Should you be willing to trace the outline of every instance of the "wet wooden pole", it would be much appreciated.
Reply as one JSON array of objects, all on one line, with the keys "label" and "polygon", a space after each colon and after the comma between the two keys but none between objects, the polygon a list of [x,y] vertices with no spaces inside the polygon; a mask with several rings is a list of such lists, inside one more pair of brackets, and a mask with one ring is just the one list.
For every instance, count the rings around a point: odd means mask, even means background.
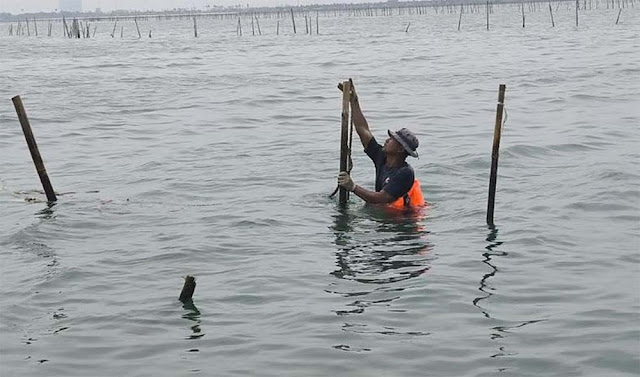
[{"label": "wet wooden pole", "polygon": [[192,300],[192,297],[195,290],[196,285],[195,278],[191,276],[187,276],[186,275],[184,284],[182,290],[180,294],[179,299],[181,302],[185,303]]},{"label": "wet wooden pole", "polygon": [[458,25],[458,31],[460,31],[462,15],[463,13],[463,5],[461,5],[460,12],[459,20]]},{"label": "wet wooden pole", "polygon": [[486,27],[488,31],[489,29],[489,1],[487,1],[486,6]]},{"label": "wet wooden pole", "polygon": [[[348,167],[349,145],[349,113],[350,105],[351,85],[350,81],[344,81],[342,84],[342,91],[343,95],[342,108],[341,131],[340,158],[340,171],[347,171]],[[340,186],[339,193],[339,205],[344,208],[349,198],[349,191],[344,188],[345,187]]]},{"label": "wet wooden pole", "polygon": [[141,35],[138,23],[137,24],[137,20],[135,17],[134,20],[136,26],[137,32],[139,36],[139,40],[141,37]]},{"label": "wet wooden pole", "polygon": [[577,28],[579,24],[578,19],[579,4],[579,0],[576,0],[575,9],[576,22],[576,26]]},{"label": "wet wooden pole", "polygon": [[550,15],[551,19],[552,27],[556,27],[555,26],[553,15],[551,4],[549,2],[549,7]]},{"label": "wet wooden pole", "polygon": [[58,201],[46,171],[44,164],[39,152],[35,138],[32,132],[30,124],[25,110],[22,103],[20,96],[14,96],[12,99],[27,143],[38,174],[46,195],[49,202],[53,202]]},{"label": "wet wooden pole", "polygon": [[495,196],[497,180],[498,160],[502,126],[502,120],[504,105],[504,99],[506,87],[505,84],[500,84],[495,124],[494,129],[494,133],[491,166],[489,192],[488,201],[487,216],[486,220],[488,225],[493,226],[494,224],[494,212]]},{"label": "wet wooden pole", "polygon": [[296,28],[294,15],[293,8],[290,9],[291,12],[292,22],[294,34],[296,34]]}]

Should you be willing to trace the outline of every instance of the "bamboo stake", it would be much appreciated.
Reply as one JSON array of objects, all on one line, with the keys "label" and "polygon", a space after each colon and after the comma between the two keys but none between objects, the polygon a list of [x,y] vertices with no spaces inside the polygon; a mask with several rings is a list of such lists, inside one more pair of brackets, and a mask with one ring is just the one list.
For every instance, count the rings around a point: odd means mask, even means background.
[{"label": "bamboo stake", "polygon": [[35,138],[32,132],[30,124],[25,110],[19,95],[12,98],[12,99],[27,143],[38,174],[46,195],[49,202],[55,202],[57,199],[54,191],[46,171],[43,161],[39,152]]},{"label": "bamboo stake", "polygon": [[241,20],[239,16],[238,20],[237,31],[239,34],[239,36],[242,36],[242,29]]},{"label": "bamboo stake", "polygon": [[576,0],[576,7],[575,11],[576,21],[576,27],[578,27],[578,16],[579,4],[579,0]]},{"label": "bamboo stake", "polygon": [[549,2],[549,9],[551,18],[552,26],[553,27],[555,27],[554,19],[553,16],[551,4]]},{"label": "bamboo stake", "polygon": [[316,18],[316,34],[319,34],[319,16],[317,11]]},{"label": "bamboo stake", "polygon": [[194,15],[193,19],[194,25],[194,35],[197,39],[198,36],[197,27],[196,17]]},{"label": "bamboo stake", "polygon": [[26,20],[26,24],[28,36],[30,36],[30,30],[29,23],[28,19],[24,19]]},{"label": "bamboo stake", "polygon": [[34,23],[35,35],[38,36],[37,22],[34,16],[33,23]]},{"label": "bamboo stake", "polygon": [[134,20],[136,26],[137,32],[139,36],[139,40],[141,37],[141,35],[138,23],[137,24],[137,20],[135,17]]},{"label": "bamboo stake", "polygon": [[616,24],[617,25],[619,21],[621,12],[622,10],[622,8],[620,8],[616,21],[615,25]]},{"label": "bamboo stake", "polygon": [[486,7],[486,20],[487,18],[486,27],[488,31],[489,29],[489,3],[487,0]]},{"label": "bamboo stake", "polygon": [[502,120],[504,104],[504,99],[506,87],[504,84],[500,84],[499,89],[499,93],[494,131],[491,166],[489,192],[487,215],[487,224],[493,226],[494,224],[494,209],[497,178],[498,160],[502,126]]},{"label": "bamboo stake", "polygon": [[309,34],[309,26],[308,22],[307,15],[305,15],[305,33],[308,34]]},{"label": "bamboo stake", "polygon": [[117,23],[117,17],[116,20],[115,19],[113,30],[111,34],[111,36],[113,39],[115,34]]},{"label": "bamboo stake", "polygon": [[[342,84],[342,91],[343,95],[342,108],[341,131],[340,160],[340,171],[347,171],[348,167],[348,162],[349,148],[348,144],[349,126],[349,113],[350,105],[351,85],[350,81],[344,81]],[[342,208],[345,206],[349,198],[349,191],[342,187],[339,188],[339,204]]]},{"label": "bamboo stake", "polygon": [[523,28],[525,28],[525,20],[524,7],[524,3],[521,3],[522,19],[523,23],[522,24]]},{"label": "bamboo stake", "polygon": [[123,38],[123,26],[121,26],[121,33],[120,37]]},{"label": "bamboo stake", "polygon": [[411,24],[410,22],[409,22],[405,30],[405,33],[408,33],[409,28]]},{"label": "bamboo stake", "polygon": [[255,36],[254,21],[254,19],[252,15],[251,20],[252,36]]},{"label": "bamboo stake", "polygon": [[296,30],[295,21],[294,15],[293,8],[290,8],[291,12],[292,22],[294,34],[296,34]]},{"label": "bamboo stake", "polygon": [[257,27],[259,34],[260,35],[261,35],[261,31],[258,18],[257,17],[256,15],[255,19]]},{"label": "bamboo stake", "polygon": [[277,24],[276,36],[277,35],[279,35],[279,25],[280,21],[278,19]]},{"label": "bamboo stake", "polygon": [[463,13],[463,5],[461,5],[460,12],[458,27],[458,31],[460,31],[462,15]]}]

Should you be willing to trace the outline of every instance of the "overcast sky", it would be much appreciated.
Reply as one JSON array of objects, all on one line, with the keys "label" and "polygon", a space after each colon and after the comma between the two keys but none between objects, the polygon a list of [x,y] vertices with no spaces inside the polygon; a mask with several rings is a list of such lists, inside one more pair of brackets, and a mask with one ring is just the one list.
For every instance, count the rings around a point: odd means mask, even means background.
[{"label": "overcast sky", "polygon": [[[244,5],[249,4],[253,6],[295,5],[299,4],[320,3],[351,2],[349,1],[325,0],[218,0],[82,0],[83,10],[94,10],[99,7],[104,11],[108,11],[116,9],[159,10],[177,8],[203,8],[206,4],[227,6],[242,4]],[[59,8],[59,0],[0,0],[0,12],[19,13],[45,11],[54,11]]]}]

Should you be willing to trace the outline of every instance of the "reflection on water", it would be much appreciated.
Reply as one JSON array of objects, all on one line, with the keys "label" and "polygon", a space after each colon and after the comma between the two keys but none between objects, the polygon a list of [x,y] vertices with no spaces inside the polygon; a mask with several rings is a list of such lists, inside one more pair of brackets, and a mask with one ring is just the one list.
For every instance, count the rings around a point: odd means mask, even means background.
[{"label": "reflection on water", "polygon": [[[191,333],[186,339],[190,340],[202,338],[205,334],[202,331],[201,326],[200,312],[191,299],[185,301],[183,305],[183,309],[187,310],[188,312],[182,315],[182,318],[195,322],[191,327],[190,325]],[[190,349],[189,352],[198,352],[198,349]]]},{"label": "reflection on water", "polygon": [[490,314],[480,305],[482,301],[489,298],[493,295],[490,291],[494,289],[488,284],[489,278],[495,276],[499,269],[492,263],[492,256],[507,256],[508,254],[503,251],[493,250],[504,243],[500,241],[496,241],[498,233],[498,228],[490,224],[489,228],[490,232],[487,236],[486,241],[490,243],[485,248],[486,251],[481,255],[484,257],[483,263],[490,267],[490,271],[484,275],[480,281],[480,287],[477,289],[482,292],[482,296],[478,297],[473,300],[473,305],[481,309],[485,317],[491,318]]},{"label": "reflection on water", "polygon": [[392,283],[409,279],[419,276],[429,269],[425,256],[432,247],[426,240],[427,231],[421,223],[425,216],[424,212],[405,214],[400,213],[390,214],[374,207],[367,206],[362,213],[352,212],[348,208],[339,210],[334,216],[334,224],[332,228],[335,235],[335,243],[338,247],[336,254],[336,264],[338,268],[330,274],[341,279],[346,279],[368,284],[383,284]]},{"label": "reflection on water", "polygon": [[[366,206],[362,207],[341,209],[334,214],[334,223],[331,227],[335,237],[336,253],[336,269],[329,274],[337,278],[329,292],[347,300],[340,309],[333,310],[337,315],[346,319],[340,330],[352,334],[373,334],[387,336],[401,335],[406,336],[423,336],[429,333],[418,331],[408,331],[364,316],[366,311],[372,310],[372,314],[383,312],[406,313],[406,308],[398,304],[409,287],[406,283],[422,275],[430,268],[428,257],[432,246],[426,239],[428,233],[423,224],[427,212],[407,214],[390,214],[378,208]],[[352,344],[338,344],[331,347],[342,351],[359,352],[372,351],[367,345],[359,346]]]}]

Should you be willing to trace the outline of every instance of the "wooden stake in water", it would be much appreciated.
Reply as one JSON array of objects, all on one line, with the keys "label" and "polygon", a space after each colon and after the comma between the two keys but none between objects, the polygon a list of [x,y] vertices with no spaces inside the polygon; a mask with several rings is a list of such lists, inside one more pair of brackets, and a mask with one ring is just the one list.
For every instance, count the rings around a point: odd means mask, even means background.
[{"label": "wooden stake in water", "polygon": [[296,28],[294,14],[292,7],[290,10],[291,10],[292,23],[293,27],[294,34],[296,34]]},{"label": "wooden stake in water", "polygon": [[111,34],[111,37],[114,38],[115,33],[117,25],[117,17],[116,20],[115,19],[113,30]]},{"label": "wooden stake in water", "polygon": [[197,23],[195,15],[193,18],[194,26],[194,35],[197,39],[198,35],[197,28]]},{"label": "wooden stake in water", "polygon": [[619,21],[622,9],[623,8],[620,8],[616,21],[615,25],[616,24],[617,25]]},{"label": "wooden stake in water", "polygon": [[549,2],[549,9],[551,18],[552,26],[553,27],[555,27],[554,19],[553,16],[551,4]]},{"label": "wooden stake in water", "polygon": [[524,7],[524,3],[521,3],[522,18],[523,24],[522,22],[522,27],[525,28],[525,18]]},{"label": "wooden stake in water", "polygon": [[280,23],[279,19],[277,22],[277,26],[276,35],[279,35],[279,21]]},{"label": "wooden stake in water", "polygon": [[22,103],[20,96],[14,96],[12,100],[20,122],[27,143],[34,163],[48,201],[51,202],[57,201],[57,199],[47,173],[42,159],[39,152],[35,138],[32,132],[30,124],[25,110]]},{"label": "wooden stake in water", "polygon": [[405,33],[408,33],[409,28],[411,24],[410,22],[409,22],[405,30]]},{"label": "wooden stake in water", "polygon": [[489,192],[487,214],[487,225],[494,225],[494,212],[495,196],[497,180],[498,160],[502,126],[502,120],[504,104],[504,99],[506,87],[503,83],[499,87],[499,92],[494,132],[491,166]]},{"label": "wooden stake in water", "polygon": [[319,16],[317,11],[316,18],[316,34],[319,34]]},{"label": "wooden stake in water", "polygon": [[575,9],[576,23],[576,27],[578,27],[578,16],[579,4],[579,0],[576,0]]},{"label": "wooden stake in water", "polygon": [[[342,108],[341,131],[340,158],[340,171],[347,171],[348,167],[349,145],[349,113],[350,105],[351,85],[350,81],[344,81],[342,84],[342,91],[343,95]],[[339,190],[339,205],[344,208],[349,198],[349,191],[341,186]]]},{"label": "wooden stake in water", "polygon": [[187,276],[186,275],[184,284],[181,293],[180,292],[179,300],[184,303],[188,301],[191,301],[195,290],[196,285],[195,278],[191,276]]},{"label": "wooden stake in water", "polygon": [[489,3],[487,0],[486,7],[486,20],[487,18],[486,27],[488,31],[489,29]]},{"label": "wooden stake in water", "polygon": [[138,23],[137,24],[137,20],[135,17],[134,20],[136,26],[137,32],[139,36],[139,40],[141,37],[141,35]]},{"label": "wooden stake in water", "polygon": [[463,12],[463,5],[461,5],[460,12],[458,27],[458,31],[460,31],[461,24],[461,20]]},{"label": "wooden stake in water", "polygon": [[261,31],[258,18],[257,17],[256,15],[255,18],[256,24],[258,31],[259,35],[261,35]]}]

